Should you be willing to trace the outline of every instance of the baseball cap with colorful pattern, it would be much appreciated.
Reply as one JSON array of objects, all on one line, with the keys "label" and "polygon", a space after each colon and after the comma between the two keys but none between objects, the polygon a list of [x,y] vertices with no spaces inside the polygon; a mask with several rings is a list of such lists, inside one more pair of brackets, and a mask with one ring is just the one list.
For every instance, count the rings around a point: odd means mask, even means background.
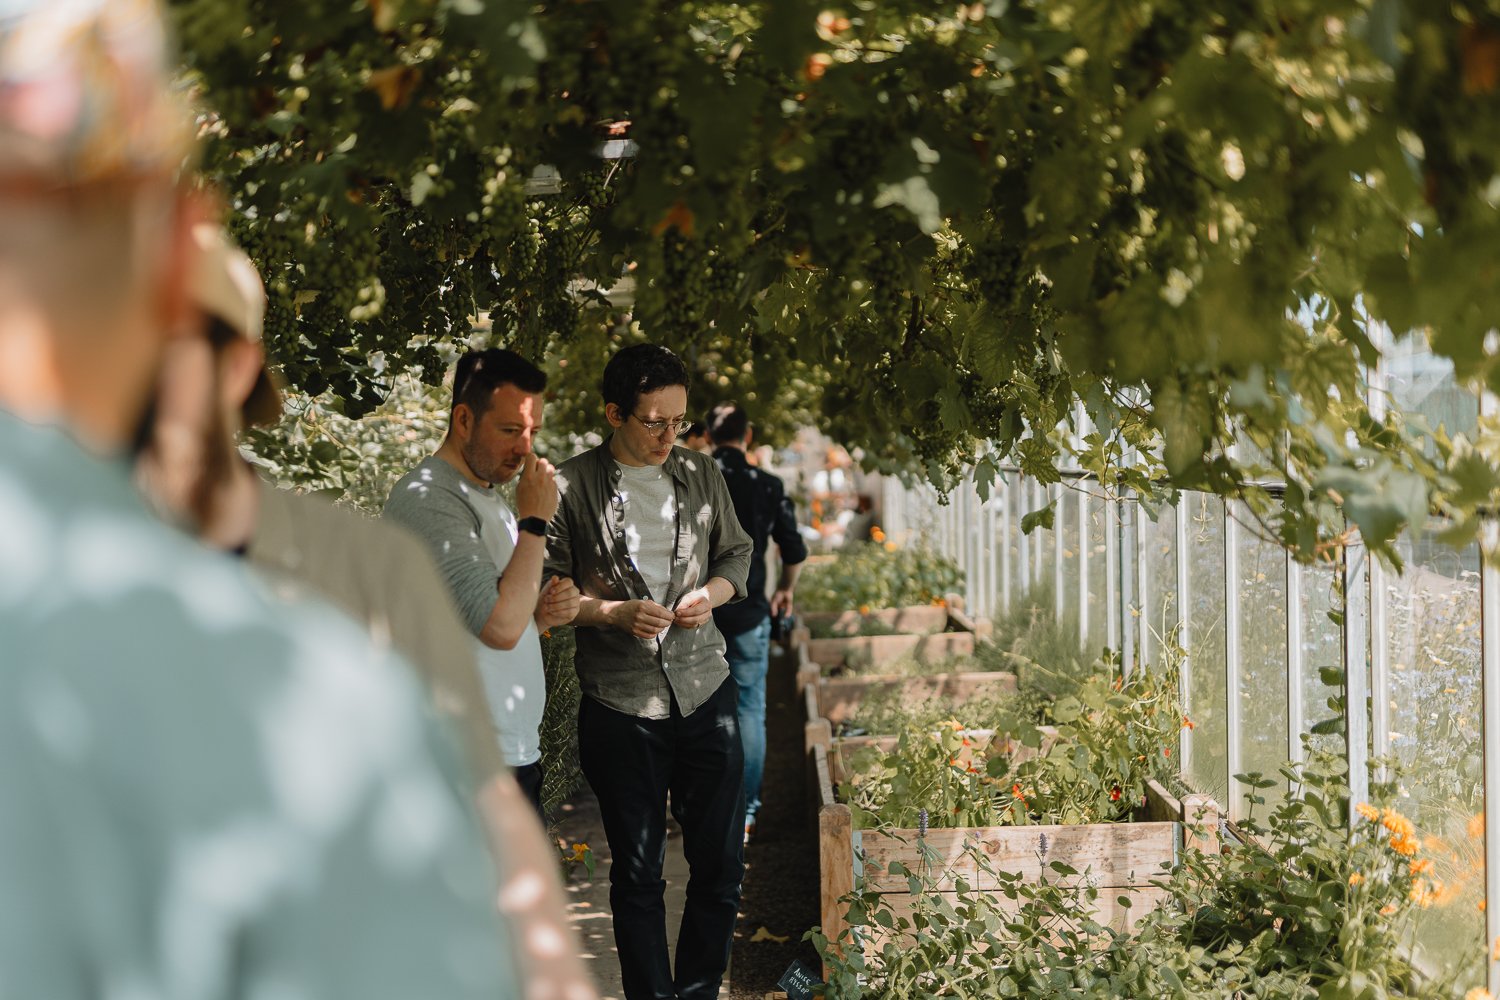
[{"label": "baseball cap with colorful pattern", "polygon": [[161,11],[155,0],[0,0],[0,188],[63,189],[102,181],[171,174],[183,166],[191,150],[191,118],[169,79],[169,50]]}]

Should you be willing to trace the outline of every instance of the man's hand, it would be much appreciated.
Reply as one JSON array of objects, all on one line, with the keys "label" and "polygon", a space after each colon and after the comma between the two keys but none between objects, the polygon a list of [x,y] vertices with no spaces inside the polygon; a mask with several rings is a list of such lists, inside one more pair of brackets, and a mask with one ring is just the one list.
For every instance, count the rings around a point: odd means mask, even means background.
[{"label": "man's hand", "polygon": [[535,614],[535,620],[538,628],[543,631],[572,622],[578,612],[581,596],[579,590],[571,579],[559,577],[552,577],[543,586],[539,596]]},{"label": "man's hand", "polygon": [[658,603],[648,600],[633,600],[622,602],[614,608],[611,614],[611,623],[615,628],[643,639],[654,638],[674,623],[674,617],[672,612]]},{"label": "man's hand", "polygon": [[555,469],[548,461],[529,453],[524,458],[516,493],[516,510],[518,518],[538,517],[549,522],[555,515],[560,501],[555,479]]},{"label": "man's hand", "polygon": [[707,587],[703,587],[684,594],[678,603],[673,620],[676,625],[685,628],[697,628],[706,623],[712,616],[713,602]]},{"label": "man's hand", "polygon": [[793,613],[793,593],[791,588],[779,589],[774,591],[770,601],[770,611],[772,616],[783,615],[789,615]]}]

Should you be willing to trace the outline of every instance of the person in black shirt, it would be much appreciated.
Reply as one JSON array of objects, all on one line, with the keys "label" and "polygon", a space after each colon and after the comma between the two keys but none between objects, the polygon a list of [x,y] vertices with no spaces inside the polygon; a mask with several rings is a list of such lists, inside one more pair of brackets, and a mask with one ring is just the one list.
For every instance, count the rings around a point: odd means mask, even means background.
[{"label": "person in black shirt", "polygon": [[[738,716],[745,756],[746,840],[754,835],[765,761],[766,684],[772,616],[790,614],[793,607],[793,588],[808,551],[797,527],[794,509],[778,477],[750,466],[745,455],[752,433],[746,412],[735,404],[721,404],[712,411],[708,425],[709,436],[715,447],[713,454],[725,478],[738,519],[752,540],[753,548],[747,584],[746,600],[714,609],[715,623],[727,642],[727,663],[739,689]],[[777,542],[782,568],[775,590],[768,600],[766,594],[766,550],[770,538]]]}]

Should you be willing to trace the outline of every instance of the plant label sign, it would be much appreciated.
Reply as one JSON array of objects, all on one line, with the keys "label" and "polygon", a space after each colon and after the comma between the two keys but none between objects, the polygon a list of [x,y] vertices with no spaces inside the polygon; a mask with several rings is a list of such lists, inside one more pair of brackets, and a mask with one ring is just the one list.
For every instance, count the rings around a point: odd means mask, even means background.
[{"label": "plant label sign", "polygon": [[811,1000],[815,996],[814,987],[822,985],[822,980],[811,970],[799,961],[794,960],[791,965],[777,982],[778,986],[785,991],[790,1000]]}]

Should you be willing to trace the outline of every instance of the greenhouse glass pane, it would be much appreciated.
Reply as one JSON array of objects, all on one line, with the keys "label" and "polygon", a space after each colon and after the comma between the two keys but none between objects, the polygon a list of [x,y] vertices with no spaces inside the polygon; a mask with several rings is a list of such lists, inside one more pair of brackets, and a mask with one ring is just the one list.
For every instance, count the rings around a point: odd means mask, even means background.
[{"label": "greenhouse glass pane", "polygon": [[[1235,535],[1238,557],[1237,605],[1239,612],[1238,673],[1239,730],[1239,773],[1257,772],[1268,779],[1277,780],[1283,793],[1284,781],[1277,773],[1286,762],[1288,747],[1287,704],[1287,610],[1285,550],[1274,540],[1260,537],[1261,530],[1244,504],[1233,505],[1236,527]],[[1253,815],[1262,819],[1281,794],[1274,788],[1258,792],[1239,784],[1233,791],[1242,799],[1238,816]],[[1252,808],[1248,798],[1255,793],[1266,799],[1266,804]]]},{"label": "greenhouse glass pane", "polygon": [[1228,783],[1226,751],[1228,736],[1226,714],[1227,685],[1224,617],[1226,604],[1224,549],[1224,513],[1221,500],[1193,492],[1184,497],[1179,513],[1187,519],[1189,555],[1188,591],[1190,690],[1187,712],[1195,727],[1191,736],[1192,750],[1188,778],[1195,788],[1225,803]]},{"label": "greenhouse glass pane", "polygon": [[1164,504],[1157,509],[1155,522],[1150,520],[1145,508],[1141,509],[1142,516],[1146,517],[1142,557],[1146,564],[1146,582],[1141,611],[1146,616],[1148,631],[1147,662],[1154,666],[1162,664],[1163,643],[1172,638],[1180,622],[1178,603],[1176,529],[1178,509]]},{"label": "greenhouse glass pane", "polygon": [[1381,367],[1387,387],[1389,405],[1406,413],[1422,416],[1431,430],[1443,428],[1451,435],[1462,433],[1472,437],[1478,426],[1478,396],[1454,382],[1452,361],[1433,354],[1423,335],[1413,334],[1402,337],[1383,353]]},{"label": "greenhouse glass pane", "polygon": [[[1343,616],[1343,603],[1340,593],[1340,574],[1336,566],[1303,566],[1300,570],[1303,601],[1301,634],[1303,719],[1305,731],[1310,732],[1317,724],[1342,717],[1337,699],[1342,698],[1343,640],[1341,625],[1331,615]],[[1336,732],[1310,736],[1306,747],[1311,751],[1321,751],[1343,756],[1346,752],[1344,738]],[[1326,684],[1325,677],[1335,682]]]},{"label": "greenhouse glass pane", "polygon": [[[1053,592],[1054,552],[1054,531],[1036,526],[1028,537],[1031,547],[1032,589],[1044,588],[1049,595]],[[1055,489],[1034,483],[1026,513],[1042,509],[1054,499]],[[1056,506],[1054,505],[1054,524],[1056,516]]]},{"label": "greenhouse glass pane", "polygon": [[[1017,475],[1011,475],[1000,489],[1002,506],[996,516],[996,526],[1000,534],[995,547],[995,562],[994,569],[996,584],[997,616],[1007,614],[1018,598],[1025,593],[1027,586],[1021,577],[1020,531],[1019,526],[1020,519],[1027,511],[1025,500],[1025,479]],[[1010,605],[1005,605],[1008,592]]]},{"label": "greenhouse glass pane", "polygon": [[1074,635],[1078,636],[1076,626],[1079,620],[1079,591],[1081,579],[1080,536],[1078,517],[1078,506],[1083,494],[1064,486],[1057,510],[1057,525],[1062,544],[1063,567],[1061,593],[1063,613],[1062,621],[1074,624]]},{"label": "greenhouse glass pane", "polygon": [[1092,490],[1087,495],[1087,520],[1088,536],[1085,542],[1088,554],[1087,571],[1088,624],[1086,649],[1090,656],[1097,656],[1108,644],[1108,606],[1110,591],[1108,573],[1107,540],[1110,518],[1108,503],[1102,495]]},{"label": "greenhouse glass pane", "polygon": [[1417,932],[1419,946],[1439,969],[1463,969],[1460,989],[1484,984],[1485,927],[1480,905],[1485,899],[1479,553],[1474,545],[1461,552],[1438,544],[1429,534],[1402,538],[1399,548],[1407,569],[1401,577],[1388,572],[1385,585],[1389,690],[1372,696],[1389,698],[1391,755],[1398,794],[1397,807],[1414,821],[1421,844],[1421,855],[1434,861],[1433,906],[1419,913]]}]

